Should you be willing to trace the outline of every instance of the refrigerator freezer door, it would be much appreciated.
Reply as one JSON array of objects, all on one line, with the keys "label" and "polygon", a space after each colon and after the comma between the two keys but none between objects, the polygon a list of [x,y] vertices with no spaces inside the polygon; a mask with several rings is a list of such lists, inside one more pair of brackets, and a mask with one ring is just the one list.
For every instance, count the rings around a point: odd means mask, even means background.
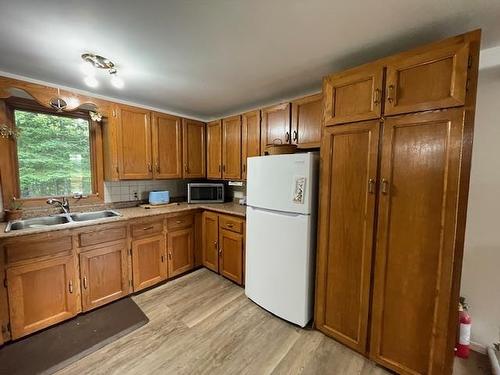
[{"label": "refrigerator freezer door", "polygon": [[247,207],[246,261],[245,292],[248,297],[256,303],[277,316],[303,327],[312,319],[313,304],[314,250],[315,243],[311,239],[315,229],[310,215],[290,214]]},{"label": "refrigerator freezer door", "polygon": [[311,214],[316,205],[317,175],[319,161],[318,152],[307,153],[253,157],[248,159],[247,185],[247,205],[255,207],[287,212],[306,214]]}]

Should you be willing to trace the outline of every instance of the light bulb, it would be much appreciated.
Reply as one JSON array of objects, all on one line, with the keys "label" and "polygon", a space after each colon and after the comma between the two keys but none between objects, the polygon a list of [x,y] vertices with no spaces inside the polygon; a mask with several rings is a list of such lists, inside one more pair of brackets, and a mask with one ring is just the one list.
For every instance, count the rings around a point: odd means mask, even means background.
[{"label": "light bulb", "polygon": [[81,66],[81,69],[83,73],[87,76],[94,76],[96,71],[96,70],[93,64],[89,61],[84,61]]},{"label": "light bulb", "polygon": [[91,75],[89,75],[84,78],[85,85],[86,84],[90,87],[94,88],[98,86],[99,84],[99,83],[95,77]]},{"label": "light bulb", "polygon": [[111,82],[113,86],[120,89],[124,87],[124,81],[116,74],[118,73],[112,73],[111,76]]}]

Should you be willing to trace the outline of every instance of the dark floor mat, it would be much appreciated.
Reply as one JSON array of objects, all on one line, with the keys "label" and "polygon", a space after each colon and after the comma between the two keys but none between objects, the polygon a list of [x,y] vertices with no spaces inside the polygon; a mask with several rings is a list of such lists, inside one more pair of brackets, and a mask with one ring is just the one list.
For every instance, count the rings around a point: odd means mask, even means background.
[{"label": "dark floor mat", "polygon": [[144,325],[149,321],[147,317],[131,298],[125,298],[85,314],[80,315],[73,319],[28,337],[6,345],[0,349],[0,374],[18,375],[33,374],[51,374],[67,366],[73,362],[84,357],[110,343]]}]

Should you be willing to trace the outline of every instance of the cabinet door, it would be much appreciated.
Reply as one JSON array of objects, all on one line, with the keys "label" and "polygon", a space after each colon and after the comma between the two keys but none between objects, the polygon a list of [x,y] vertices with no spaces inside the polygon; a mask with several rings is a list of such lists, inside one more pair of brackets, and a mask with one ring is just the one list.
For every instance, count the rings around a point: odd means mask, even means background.
[{"label": "cabinet door", "polygon": [[409,53],[391,60],[387,65],[386,100],[384,113],[388,115],[413,112],[459,106],[464,105],[465,101],[469,52],[469,44],[453,42],[440,48],[433,47],[426,52]]},{"label": "cabinet door", "polygon": [[282,104],[262,109],[261,113],[262,117],[261,132],[261,154],[264,155],[266,147],[275,144],[286,144],[290,143],[290,104],[287,103]]},{"label": "cabinet door", "polygon": [[80,268],[82,291],[82,306],[84,311],[87,311],[120,298],[128,294],[129,288],[128,263],[128,250],[125,242],[124,242],[84,252],[80,254]]},{"label": "cabinet door", "polygon": [[203,178],[206,176],[205,151],[205,124],[202,122],[187,119],[183,119],[183,159],[184,167],[183,178]]},{"label": "cabinet door", "polygon": [[311,148],[320,147],[322,115],[322,94],[318,94],[295,100],[292,104],[292,143],[295,144],[300,148]]},{"label": "cabinet door", "polygon": [[372,270],[373,234],[375,207],[375,182],[377,177],[379,121],[370,121],[327,128],[324,133],[321,148],[322,158],[320,204],[319,237],[317,268],[317,279],[315,320],[318,329],[361,353],[366,352],[371,274]]},{"label": "cabinet door", "polygon": [[222,179],[222,127],[221,120],[217,120],[209,123],[207,123],[207,178],[212,179]]},{"label": "cabinet door", "polygon": [[134,291],[137,291],[159,283],[167,278],[167,267],[165,245],[165,239],[164,235],[158,235],[156,236],[132,241],[132,259],[133,279]]},{"label": "cabinet door", "polygon": [[120,179],[151,179],[153,175],[152,171],[151,150],[151,133],[150,112],[142,109],[130,107],[120,107],[118,111],[119,121],[118,131],[119,149],[119,175]]},{"label": "cabinet door", "polygon": [[223,139],[223,151],[222,155],[223,159],[223,179],[241,179],[241,116],[234,116],[229,118],[223,119],[222,123]]},{"label": "cabinet door", "polygon": [[169,268],[169,277],[174,277],[192,269],[194,261],[193,248],[193,240],[194,232],[193,227],[174,231],[168,233],[168,254],[169,260],[168,264]]},{"label": "cabinet door", "polygon": [[381,182],[379,197],[379,211],[372,314],[371,354],[373,359],[396,372],[426,374],[445,374],[446,357],[452,358],[453,346],[448,345],[450,309],[455,309],[459,296],[452,296],[453,265],[456,260],[461,258],[462,250],[456,243],[455,233],[457,222],[458,196],[460,165],[463,143],[463,111],[459,109],[446,111],[402,116],[386,119],[382,147]]},{"label": "cabinet door", "polygon": [[72,255],[43,261],[36,261],[32,263],[7,269],[7,279],[9,303],[11,322],[12,338],[16,339],[75,316],[78,312],[79,298],[78,281],[75,266],[75,259]]},{"label": "cabinet door", "polygon": [[218,215],[212,212],[205,211],[203,214],[203,230],[202,234],[203,248],[202,247],[203,255],[203,265],[208,268],[216,272],[219,272],[218,242]]},{"label": "cabinet door", "polygon": [[260,135],[261,120],[260,111],[256,110],[257,111],[248,112],[242,115],[242,179],[246,179],[247,167],[247,157],[259,156],[261,152],[260,147],[261,146]]},{"label": "cabinet door", "polygon": [[240,285],[243,285],[243,235],[239,234],[220,228],[219,229],[219,268],[220,274]]},{"label": "cabinet door", "polygon": [[352,122],[376,119],[381,116],[381,110],[383,74],[384,70],[380,64],[369,64],[325,77],[323,84],[324,120],[326,126]]},{"label": "cabinet door", "polygon": [[177,179],[182,178],[182,125],[181,118],[161,113],[153,113],[152,139],[153,149],[153,158],[154,164],[153,173],[155,179]]}]

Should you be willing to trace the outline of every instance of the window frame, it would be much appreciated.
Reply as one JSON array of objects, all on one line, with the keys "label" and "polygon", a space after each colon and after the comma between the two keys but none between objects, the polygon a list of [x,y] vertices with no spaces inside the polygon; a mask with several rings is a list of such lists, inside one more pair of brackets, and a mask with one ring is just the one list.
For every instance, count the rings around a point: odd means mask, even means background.
[{"label": "window frame", "polygon": [[[75,118],[81,118],[89,121],[89,136],[91,179],[91,183],[92,193],[82,198],[75,198],[71,195],[65,196],[72,205],[104,204],[103,160],[102,137],[102,130],[100,124],[91,119],[88,110],[79,109],[72,111],[57,112],[50,108],[45,107],[32,100],[15,97],[12,97],[5,100],[5,108],[6,116],[10,121],[12,129],[16,129],[15,116],[14,111],[18,110],[57,116]],[[5,196],[10,191],[14,192],[16,199],[21,202],[23,208],[35,208],[45,207],[47,199],[52,198],[62,198],[62,195],[47,196],[43,197],[23,198],[20,197],[20,185],[18,160],[17,139],[9,144],[11,144],[9,155],[10,157],[11,173],[7,173],[7,178],[2,178],[1,185],[4,204],[4,209],[9,209],[11,196]]]}]

